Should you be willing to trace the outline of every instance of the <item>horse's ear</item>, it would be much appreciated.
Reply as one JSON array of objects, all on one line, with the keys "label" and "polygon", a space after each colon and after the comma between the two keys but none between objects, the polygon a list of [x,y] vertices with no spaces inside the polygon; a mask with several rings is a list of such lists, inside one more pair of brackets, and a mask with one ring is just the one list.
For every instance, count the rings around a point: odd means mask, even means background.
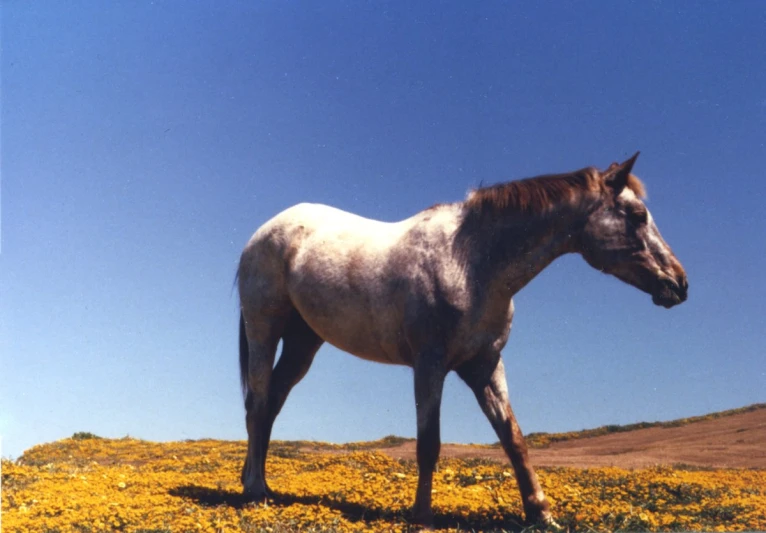
[{"label": "horse's ear", "polygon": [[626,186],[632,169],[637,158],[640,152],[636,152],[632,157],[621,164],[612,163],[604,174],[605,183],[614,191],[615,196],[619,195]]}]

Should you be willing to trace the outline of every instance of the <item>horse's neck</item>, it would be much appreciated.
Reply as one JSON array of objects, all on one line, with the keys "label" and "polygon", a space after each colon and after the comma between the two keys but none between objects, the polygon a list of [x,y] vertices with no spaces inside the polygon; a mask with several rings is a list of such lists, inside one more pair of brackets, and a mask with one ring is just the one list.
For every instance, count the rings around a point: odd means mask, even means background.
[{"label": "horse's neck", "polygon": [[546,214],[524,218],[517,215],[497,219],[492,227],[482,228],[486,236],[480,246],[485,247],[485,254],[479,249],[474,257],[481,263],[475,271],[487,273],[484,281],[494,290],[508,291],[510,296],[516,293],[559,256],[576,251],[576,244],[579,232],[585,220],[585,207],[578,205],[569,204],[554,207]]},{"label": "horse's neck", "polygon": [[566,253],[573,252],[572,240],[564,229],[558,229],[549,233],[534,233],[527,236],[523,253],[516,255],[510,259],[501,273],[498,281],[502,281],[511,293],[515,294],[520,290],[552,262],[557,258]]}]

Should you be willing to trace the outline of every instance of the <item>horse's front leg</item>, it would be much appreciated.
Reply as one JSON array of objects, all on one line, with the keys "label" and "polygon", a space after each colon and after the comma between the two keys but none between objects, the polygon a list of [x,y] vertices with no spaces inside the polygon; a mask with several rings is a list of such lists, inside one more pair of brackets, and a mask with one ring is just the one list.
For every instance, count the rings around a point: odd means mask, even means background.
[{"label": "horse's front leg", "polygon": [[489,357],[471,361],[459,368],[457,372],[473,391],[481,407],[497,434],[504,449],[512,464],[521,495],[525,514],[529,522],[557,526],[551,515],[549,502],[543,492],[536,474],[529,459],[526,444],[509,402],[506,378],[502,360],[498,352]]},{"label": "horse's front leg", "polygon": [[415,500],[413,508],[413,521],[419,525],[431,526],[433,521],[432,502],[432,483],[433,473],[440,453],[440,408],[443,386],[446,373],[443,358],[441,352],[433,351],[424,351],[419,356],[414,367],[415,394],[417,418],[417,459],[419,475]]}]

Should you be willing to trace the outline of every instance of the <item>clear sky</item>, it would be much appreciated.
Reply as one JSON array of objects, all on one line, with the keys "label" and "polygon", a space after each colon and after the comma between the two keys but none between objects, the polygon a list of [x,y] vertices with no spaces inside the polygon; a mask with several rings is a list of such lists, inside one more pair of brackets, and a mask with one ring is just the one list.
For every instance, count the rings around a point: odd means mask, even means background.
[{"label": "clear sky", "polygon": [[[670,311],[654,306],[647,295],[589,268],[579,256],[560,258],[517,296],[514,329],[504,353],[512,403],[524,431],[566,431],[607,424],[670,419],[766,401],[766,178],[766,3],[762,2],[351,2],[4,2],[2,8],[2,248],[0,252],[0,426],[4,456],[16,457],[29,446],[86,431],[109,437],[131,436],[153,440],[246,438],[237,364],[238,301],[232,283],[241,248],[255,229],[278,211],[301,201],[322,202],[372,218],[396,221],[438,202],[460,201],[476,185],[612,163],[642,150],[635,171],[647,184],[650,210],[690,276],[689,302]],[[325,345],[276,422],[274,438],[345,442],[416,433],[410,369],[364,362]],[[451,376],[445,390],[441,424],[444,442],[494,442],[495,436],[466,386]]]}]

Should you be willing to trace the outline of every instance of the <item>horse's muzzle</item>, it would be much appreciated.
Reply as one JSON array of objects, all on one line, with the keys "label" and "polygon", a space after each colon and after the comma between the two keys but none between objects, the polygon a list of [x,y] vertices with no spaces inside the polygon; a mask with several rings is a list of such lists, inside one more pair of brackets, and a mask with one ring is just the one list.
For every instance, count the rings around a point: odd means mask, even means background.
[{"label": "horse's muzzle", "polygon": [[666,308],[670,308],[687,300],[688,294],[688,282],[685,275],[680,275],[677,281],[669,277],[661,279],[658,284],[656,289],[652,295],[652,299],[655,304]]}]

